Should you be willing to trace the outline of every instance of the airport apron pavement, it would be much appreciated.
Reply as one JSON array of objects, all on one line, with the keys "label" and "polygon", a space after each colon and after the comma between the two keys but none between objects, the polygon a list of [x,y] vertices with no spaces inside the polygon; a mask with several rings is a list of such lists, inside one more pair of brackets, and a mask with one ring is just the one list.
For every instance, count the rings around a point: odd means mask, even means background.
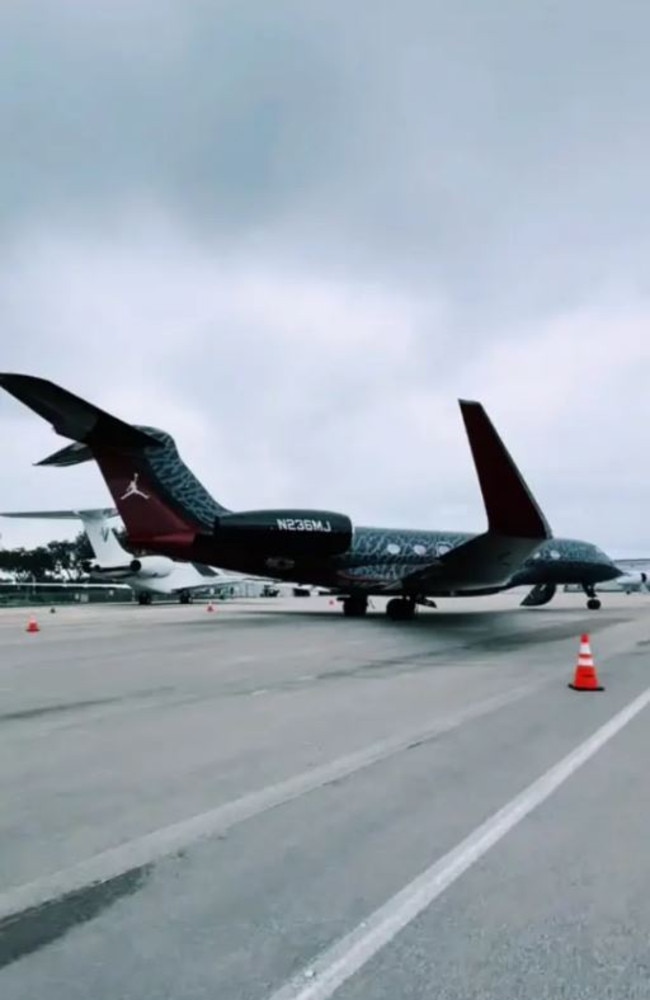
[{"label": "airport apron pavement", "polygon": [[[647,790],[650,605],[644,596],[606,595],[603,611],[588,613],[581,595],[562,595],[546,609],[520,610],[514,593],[484,600],[448,601],[412,622],[392,623],[379,612],[360,620],[344,619],[326,598],[222,603],[210,614],[204,606],[85,607],[38,615],[41,632],[27,635],[25,611],[0,611],[0,995],[6,1000],[31,997],[256,998],[379,997],[645,997],[650,994],[647,830],[650,812]],[[584,695],[569,689],[581,634],[589,631],[604,692]]]}]

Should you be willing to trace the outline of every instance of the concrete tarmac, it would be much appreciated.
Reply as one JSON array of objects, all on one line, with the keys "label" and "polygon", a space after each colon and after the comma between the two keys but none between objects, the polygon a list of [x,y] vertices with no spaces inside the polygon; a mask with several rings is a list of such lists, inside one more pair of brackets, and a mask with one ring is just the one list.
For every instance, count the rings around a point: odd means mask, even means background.
[{"label": "concrete tarmac", "polygon": [[[650,993],[650,857],[645,846],[650,822],[648,709],[639,701],[634,718],[618,717],[650,686],[650,598],[606,593],[601,612],[587,612],[582,595],[561,595],[545,609],[519,610],[515,593],[494,598],[446,601],[409,623],[390,623],[378,609],[364,620],[347,620],[324,598],[238,602],[188,606],[86,606],[39,612],[40,634],[25,634],[25,610],[0,610],[0,994],[4,1000],[97,998],[283,1000],[395,998],[647,997]],[[568,689],[582,631],[589,631],[604,693],[580,695]],[[534,800],[534,789],[565,759],[574,760],[556,787]],[[597,750],[585,750],[594,734],[616,717],[622,720]],[[429,895],[409,917],[415,879],[426,876]],[[493,823],[491,846],[462,847],[486,823]],[[516,804],[528,795],[528,813]]]}]

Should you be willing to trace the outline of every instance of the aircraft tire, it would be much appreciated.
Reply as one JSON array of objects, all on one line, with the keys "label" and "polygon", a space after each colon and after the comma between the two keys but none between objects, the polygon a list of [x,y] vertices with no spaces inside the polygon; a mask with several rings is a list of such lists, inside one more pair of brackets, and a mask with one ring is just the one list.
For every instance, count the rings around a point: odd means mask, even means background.
[{"label": "aircraft tire", "polygon": [[415,614],[416,607],[414,602],[399,598],[393,598],[388,603],[386,607],[386,613],[389,618],[394,621],[402,621],[411,620]]}]

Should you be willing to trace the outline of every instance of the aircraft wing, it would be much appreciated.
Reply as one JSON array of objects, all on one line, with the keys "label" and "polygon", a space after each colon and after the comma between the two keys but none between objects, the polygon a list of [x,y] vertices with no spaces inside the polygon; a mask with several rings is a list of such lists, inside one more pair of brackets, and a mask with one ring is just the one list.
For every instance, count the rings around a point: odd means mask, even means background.
[{"label": "aircraft wing", "polygon": [[252,577],[244,574],[228,573],[220,569],[196,562],[187,564],[195,569],[198,577],[192,582],[187,582],[184,578],[182,583],[172,588],[171,593],[213,590],[218,590],[224,587],[249,582],[268,582],[257,577]]},{"label": "aircraft wing", "polygon": [[387,587],[385,592],[435,593],[438,588],[445,592],[480,593],[487,590],[504,588],[514,574],[539,545],[540,541],[496,535],[486,532],[453,549],[435,561]]},{"label": "aircraft wing", "polygon": [[169,593],[195,592],[199,593],[205,591],[217,591],[227,586],[234,586],[235,584],[242,583],[245,578],[233,577],[225,577],[221,578],[217,577],[212,580],[206,578],[204,581],[180,585],[170,589]]},{"label": "aircraft wing", "polygon": [[488,530],[460,545],[390,586],[387,590],[414,593],[440,590],[448,592],[477,592],[504,587],[521,565],[552,533],[547,521],[515,463],[481,404],[477,402],[461,400],[460,407],[481,490],[488,522]]}]

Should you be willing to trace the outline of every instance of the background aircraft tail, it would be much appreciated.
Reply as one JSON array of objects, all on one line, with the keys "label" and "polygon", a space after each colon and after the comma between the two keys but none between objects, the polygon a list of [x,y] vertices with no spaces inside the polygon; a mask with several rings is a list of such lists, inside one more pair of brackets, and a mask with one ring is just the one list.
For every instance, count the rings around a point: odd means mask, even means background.
[{"label": "background aircraft tail", "polygon": [[113,530],[108,523],[109,519],[116,517],[119,512],[114,508],[101,508],[97,509],[81,509],[17,512],[3,512],[0,516],[11,518],[47,520],[80,520],[87,535],[91,547],[99,565],[107,567],[122,564],[131,560],[131,555],[123,548]]},{"label": "background aircraft tail", "polygon": [[107,518],[98,511],[85,511],[80,513],[80,517],[99,566],[109,568],[113,566],[130,563],[132,556],[120,543],[113,529],[108,523]]},{"label": "background aircraft tail", "polygon": [[66,466],[94,459],[98,464],[131,540],[145,546],[148,539],[165,537],[187,541],[198,532],[212,531],[216,517],[227,510],[216,502],[183,462],[170,435],[155,428],[130,425],[49,381],[31,376],[0,373],[0,386],[52,424],[57,433],[75,442],[38,463],[47,466]]}]

